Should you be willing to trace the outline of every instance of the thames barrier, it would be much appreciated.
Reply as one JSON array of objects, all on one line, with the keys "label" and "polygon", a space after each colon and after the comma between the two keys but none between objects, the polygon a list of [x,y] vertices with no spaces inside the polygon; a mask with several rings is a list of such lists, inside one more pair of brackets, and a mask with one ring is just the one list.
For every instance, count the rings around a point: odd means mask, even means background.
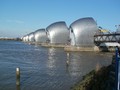
[{"label": "thames barrier", "polygon": [[120,31],[119,27],[117,31],[113,33],[108,30],[104,29],[97,25],[96,21],[91,17],[84,17],[86,18],[81,18],[75,21],[68,27],[64,21],[59,21],[51,24],[46,28],[42,28],[21,37],[22,41],[27,43],[40,45],[46,47],[60,47],[64,48],[65,51],[114,51],[115,46],[120,46]]}]

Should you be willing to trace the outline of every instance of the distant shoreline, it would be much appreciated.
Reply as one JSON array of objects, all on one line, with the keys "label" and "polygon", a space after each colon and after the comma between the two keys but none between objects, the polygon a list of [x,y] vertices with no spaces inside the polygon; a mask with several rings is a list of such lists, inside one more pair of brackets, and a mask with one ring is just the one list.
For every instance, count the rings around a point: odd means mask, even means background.
[{"label": "distant shoreline", "polygon": [[10,40],[21,41],[21,39],[19,38],[0,38],[0,40]]}]

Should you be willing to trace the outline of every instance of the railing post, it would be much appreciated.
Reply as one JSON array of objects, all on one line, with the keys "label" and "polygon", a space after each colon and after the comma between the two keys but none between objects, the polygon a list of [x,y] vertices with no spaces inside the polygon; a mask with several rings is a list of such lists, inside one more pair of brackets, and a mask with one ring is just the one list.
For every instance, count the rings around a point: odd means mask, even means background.
[{"label": "railing post", "polygon": [[69,66],[69,59],[70,57],[68,52],[67,54],[67,58],[66,65]]},{"label": "railing post", "polygon": [[115,59],[116,57],[115,66],[115,90],[119,90],[119,82],[118,84],[119,80],[118,82],[118,76],[119,72],[118,74],[119,62],[119,48],[117,46],[116,49],[115,56],[116,54]]},{"label": "railing post", "polygon": [[20,86],[20,68],[16,68],[16,85],[19,86]]}]

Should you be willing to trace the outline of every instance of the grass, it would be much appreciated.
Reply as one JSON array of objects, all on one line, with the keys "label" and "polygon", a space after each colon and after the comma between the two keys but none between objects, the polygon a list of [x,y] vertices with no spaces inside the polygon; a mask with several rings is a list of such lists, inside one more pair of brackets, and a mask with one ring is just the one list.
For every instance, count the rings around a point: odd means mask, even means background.
[{"label": "grass", "polygon": [[110,77],[110,72],[113,68],[112,65],[108,65],[110,66],[103,67],[101,68],[97,71],[94,70],[87,74],[88,75],[83,76],[83,77],[82,81],[79,82],[72,87],[71,90],[113,90],[110,82],[111,81],[109,75]]}]

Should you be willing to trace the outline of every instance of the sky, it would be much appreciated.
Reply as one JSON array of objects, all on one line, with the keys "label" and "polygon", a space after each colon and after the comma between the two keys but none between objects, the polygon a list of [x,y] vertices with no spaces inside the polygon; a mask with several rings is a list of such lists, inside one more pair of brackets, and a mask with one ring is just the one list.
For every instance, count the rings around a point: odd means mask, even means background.
[{"label": "sky", "polygon": [[22,37],[22,36],[41,28],[45,28],[51,24],[58,21],[65,21],[68,27],[73,22],[78,19],[86,17],[93,17],[94,19],[97,23],[97,25],[109,30],[113,32],[117,30],[116,29],[115,25],[119,25],[120,23],[120,0],[0,0],[0,37]]}]

